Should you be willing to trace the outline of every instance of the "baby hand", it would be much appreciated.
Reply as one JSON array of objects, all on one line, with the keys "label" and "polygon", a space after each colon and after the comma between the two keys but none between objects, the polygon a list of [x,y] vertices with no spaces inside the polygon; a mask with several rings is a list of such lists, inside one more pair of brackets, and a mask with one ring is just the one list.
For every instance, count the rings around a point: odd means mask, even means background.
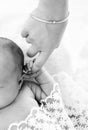
[{"label": "baby hand", "polygon": [[53,79],[51,75],[50,77],[50,75],[44,68],[42,69],[38,72],[36,73],[38,74],[33,75],[32,78],[34,75],[35,80],[35,82],[31,82],[31,89],[34,95],[38,102],[39,100],[39,103],[41,99],[45,99],[49,94],[50,96],[50,94],[53,89],[53,87],[55,83],[54,79]]}]

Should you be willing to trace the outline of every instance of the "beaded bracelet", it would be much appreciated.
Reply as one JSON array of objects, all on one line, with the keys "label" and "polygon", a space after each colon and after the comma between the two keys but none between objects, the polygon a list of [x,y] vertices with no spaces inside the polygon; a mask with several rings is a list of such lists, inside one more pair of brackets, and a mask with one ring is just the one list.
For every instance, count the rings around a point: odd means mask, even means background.
[{"label": "beaded bracelet", "polygon": [[58,24],[63,23],[67,21],[68,21],[69,13],[68,13],[67,17],[63,18],[65,19],[57,20],[48,20],[42,19],[33,15],[32,13],[31,16],[31,17],[36,20],[40,22],[46,23],[49,24]]}]

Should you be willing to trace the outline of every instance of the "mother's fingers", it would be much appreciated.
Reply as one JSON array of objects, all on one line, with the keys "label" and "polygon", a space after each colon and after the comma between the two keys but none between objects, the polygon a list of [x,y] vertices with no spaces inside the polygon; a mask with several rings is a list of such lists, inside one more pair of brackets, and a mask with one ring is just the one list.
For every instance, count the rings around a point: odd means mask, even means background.
[{"label": "mother's fingers", "polygon": [[30,35],[29,33],[28,36],[26,38],[26,42],[31,44],[35,43],[34,37],[33,39]]},{"label": "mother's fingers", "polygon": [[37,57],[34,63],[32,68],[32,72],[36,72],[41,69],[41,68],[44,64],[48,58],[49,57],[48,52],[40,52],[39,56]]},{"label": "mother's fingers", "polygon": [[38,51],[37,47],[33,44],[34,45],[31,45],[27,52],[27,54],[30,58],[31,57],[35,56],[38,52]]},{"label": "mother's fingers", "polygon": [[29,36],[29,32],[25,29],[23,31],[22,29],[21,35],[22,37],[27,38]]}]

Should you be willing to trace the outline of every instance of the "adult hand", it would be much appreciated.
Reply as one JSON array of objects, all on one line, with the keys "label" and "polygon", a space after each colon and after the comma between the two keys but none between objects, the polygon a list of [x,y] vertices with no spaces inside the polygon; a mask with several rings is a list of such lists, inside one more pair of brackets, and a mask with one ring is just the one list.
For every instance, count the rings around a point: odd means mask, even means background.
[{"label": "adult hand", "polygon": [[34,19],[30,16],[27,21],[22,32],[22,37],[24,37],[26,39],[27,43],[31,44],[31,46],[28,50],[27,53],[29,57],[34,57],[38,52],[39,54],[35,61],[33,65],[32,71],[35,72],[39,70],[44,64],[50,55],[53,51],[54,49],[58,47],[63,34],[66,26],[67,22],[66,22],[59,24],[48,24],[40,22]]}]

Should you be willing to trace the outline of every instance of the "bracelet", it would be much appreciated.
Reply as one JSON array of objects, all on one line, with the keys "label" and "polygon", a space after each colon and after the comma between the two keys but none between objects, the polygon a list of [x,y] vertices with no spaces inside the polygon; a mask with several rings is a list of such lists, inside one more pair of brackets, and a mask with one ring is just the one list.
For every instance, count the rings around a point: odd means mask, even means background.
[{"label": "bracelet", "polygon": [[46,23],[49,24],[58,24],[63,23],[67,21],[68,21],[69,13],[68,13],[67,17],[63,18],[65,19],[57,20],[48,20],[42,19],[33,15],[32,13],[31,16],[31,17],[36,20],[40,22]]}]

